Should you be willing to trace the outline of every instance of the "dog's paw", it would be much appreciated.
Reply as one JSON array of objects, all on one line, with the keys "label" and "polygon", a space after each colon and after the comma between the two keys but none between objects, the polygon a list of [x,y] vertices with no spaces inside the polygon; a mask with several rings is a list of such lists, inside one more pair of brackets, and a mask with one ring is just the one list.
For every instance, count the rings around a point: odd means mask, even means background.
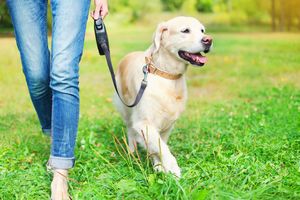
[{"label": "dog's paw", "polygon": [[166,172],[172,173],[174,175],[178,178],[182,177],[181,176],[181,170],[174,156],[172,155],[171,155],[165,159],[163,163],[163,166]]},{"label": "dog's paw", "polygon": [[51,188],[51,200],[69,200],[70,198],[68,192],[67,176],[68,176],[67,170],[54,170],[53,181],[52,179]]},{"label": "dog's paw", "polygon": [[177,177],[175,178],[180,178],[181,176],[181,170],[177,163],[177,162],[174,156],[170,156],[167,160],[166,158],[162,164],[159,160],[154,160],[154,170],[158,172],[170,173]]},{"label": "dog's paw", "polygon": [[176,178],[179,178],[177,179],[181,178],[181,170],[177,163],[175,164],[177,165],[173,165],[169,168],[168,172],[169,172],[176,176]]},{"label": "dog's paw", "polygon": [[166,172],[161,162],[154,162],[153,169],[154,167],[154,171],[159,172],[164,172],[165,173]]}]

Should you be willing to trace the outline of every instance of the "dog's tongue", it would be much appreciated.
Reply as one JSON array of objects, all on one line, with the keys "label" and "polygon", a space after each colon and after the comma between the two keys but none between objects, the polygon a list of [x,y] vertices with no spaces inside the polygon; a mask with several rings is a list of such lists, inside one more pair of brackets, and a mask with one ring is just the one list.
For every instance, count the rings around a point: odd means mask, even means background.
[{"label": "dog's tongue", "polygon": [[194,54],[192,53],[187,53],[189,57],[191,57],[193,60],[194,61],[198,63],[205,64],[207,62],[207,58],[204,56],[203,56],[199,53]]},{"label": "dog's tongue", "polygon": [[197,56],[197,61],[203,64],[205,64],[207,62],[207,58],[204,56],[202,56],[201,54]]}]

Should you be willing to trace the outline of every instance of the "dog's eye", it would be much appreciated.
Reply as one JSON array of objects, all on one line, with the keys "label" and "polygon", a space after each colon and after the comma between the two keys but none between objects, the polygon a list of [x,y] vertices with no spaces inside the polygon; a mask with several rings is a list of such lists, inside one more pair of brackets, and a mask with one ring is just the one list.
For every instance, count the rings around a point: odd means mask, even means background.
[{"label": "dog's eye", "polygon": [[187,29],[184,29],[180,32],[185,33],[190,33],[190,29],[186,28]]},{"label": "dog's eye", "polygon": [[201,32],[204,33],[205,32],[204,29],[201,29]]}]

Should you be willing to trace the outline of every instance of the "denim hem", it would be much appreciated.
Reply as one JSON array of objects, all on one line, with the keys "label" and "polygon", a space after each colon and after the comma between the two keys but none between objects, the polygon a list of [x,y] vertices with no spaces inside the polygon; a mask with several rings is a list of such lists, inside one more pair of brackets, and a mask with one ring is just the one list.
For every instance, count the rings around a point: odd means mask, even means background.
[{"label": "denim hem", "polygon": [[42,129],[43,134],[47,136],[51,136],[51,129]]},{"label": "denim hem", "polygon": [[49,160],[48,163],[49,166],[54,169],[69,169],[74,167],[75,162],[75,158],[73,157],[69,158],[59,157],[53,156],[51,155]]}]

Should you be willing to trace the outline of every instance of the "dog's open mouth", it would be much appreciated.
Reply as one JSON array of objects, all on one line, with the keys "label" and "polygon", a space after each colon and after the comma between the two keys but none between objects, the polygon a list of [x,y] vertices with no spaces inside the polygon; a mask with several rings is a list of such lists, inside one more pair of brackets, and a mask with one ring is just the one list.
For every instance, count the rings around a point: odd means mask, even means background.
[{"label": "dog's open mouth", "polygon": [[184,51],[180,50],[178,53],[179,56],[183,59],[187,61],[193,65],[202,66],[207,62],[207,58],[206,57],[201,55],[201,53],[191,53]]}]

